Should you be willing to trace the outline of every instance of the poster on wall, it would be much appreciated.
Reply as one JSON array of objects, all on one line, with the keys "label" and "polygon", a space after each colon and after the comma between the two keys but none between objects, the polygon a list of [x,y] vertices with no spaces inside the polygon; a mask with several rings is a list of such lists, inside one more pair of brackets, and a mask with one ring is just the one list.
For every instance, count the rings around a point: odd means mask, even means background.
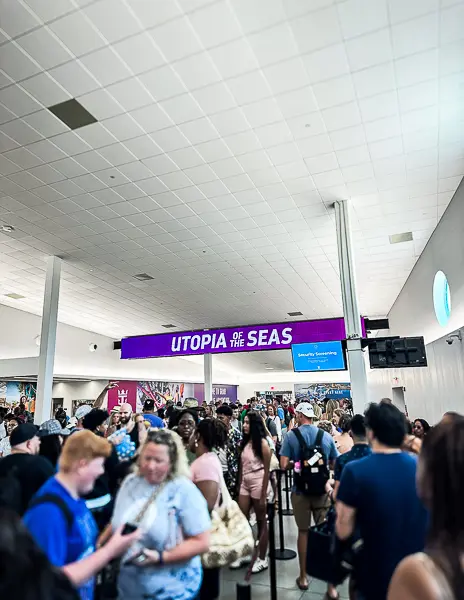
[{"label": "poster on wall", "polygon": [[[115,381],[119,386],[109,389],[108,394],[108,410],[127,402],[131,405],[134,412],[142,412],[144,403],[148,399],[152,399],[157,408],[165,406],[167,402],[181,403],[183,405],[186,399],[193,398],[197,399],[200,406],[204,400],[204,384],[183,383],[179,382],[145,381]],[[213,384],[213,402],[221,400],[225,402],[233,403],[237,401],[237,386],[233,386]]]},{"label": "poster on wall", "polygon": [[26,405],[26,409],[34,413],[35,406],[34,406],[36,394],[36,383],[26,382],[9,381],[7,382],[0,382],[0,405],[7,406],[11,406],[19,404],[21,401]]},{"label": "poster on wall", "polygon": [[309,398],[317,400],[321,400],[328,398],[338,400],[351,398],[351,383],[310,383],[306,384],[294,384],[295,392],[295,397],[297,402],[302,401],[306,398]]}]

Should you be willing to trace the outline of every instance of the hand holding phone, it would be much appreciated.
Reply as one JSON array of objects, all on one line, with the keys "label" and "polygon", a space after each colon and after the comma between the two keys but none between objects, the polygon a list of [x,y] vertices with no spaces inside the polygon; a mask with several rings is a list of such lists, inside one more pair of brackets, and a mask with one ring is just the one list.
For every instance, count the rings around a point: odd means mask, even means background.
[{"label": "hand holding phone", "polygon": [[131,523],[126,523],[123,528],[121,534],[122,535],[127,535],[132,533],[137,530],[138,526]]}]

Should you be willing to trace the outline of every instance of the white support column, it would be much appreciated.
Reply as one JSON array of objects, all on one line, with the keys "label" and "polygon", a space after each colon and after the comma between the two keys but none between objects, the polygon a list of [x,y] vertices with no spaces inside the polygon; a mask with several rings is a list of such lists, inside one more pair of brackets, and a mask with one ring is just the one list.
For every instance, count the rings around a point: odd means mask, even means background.
[{"label": "white support column", "polygon": [[207,404],[211,404],[213,399],[212,386],[213,386],[212,379],[212,354],[205,354],[204,357],[204,402]]},{"label": "white support column", "polygon": [[50,418],[52,406],[52,390],[55,352],[57,321],[61,268],[61,259],[55,256],[52,256],[47,259],[47,266],[44,297],[42,321],[39,362],[38,370],[37,391],[34,420],[36,424],[40,424]]},{"label": "white support column", "polygon": [[353,408],[355,413],[363,413],[368,402],[366,369],[364,355],[361,345],[362,329],[357,293],[349,214],[349,206],[346,199],[334,202],[335,210],[341,287],[347,342],[348,365],[350,373]]}]

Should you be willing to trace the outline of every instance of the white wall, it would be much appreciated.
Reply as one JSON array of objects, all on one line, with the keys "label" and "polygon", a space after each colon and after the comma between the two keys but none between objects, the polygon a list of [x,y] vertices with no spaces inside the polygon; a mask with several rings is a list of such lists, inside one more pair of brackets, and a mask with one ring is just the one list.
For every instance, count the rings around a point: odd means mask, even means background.
[{"label": "white wall", "polygon": [[[464,185],[462,181],[453,198],[389,313],[390,335],[411,336],[424,336],[427,346],[428,367],[368,371],[370,400],[377,400],[384,396],[391,396],[391,387],[399,385],[406,387],[405,398],[410,418],[423,417],[431,423],[437,422],[446,411],[453,410],[464,413],[464,345],[457,340],[450,346],[443,339],[451,332],[455,332],[464,326]],[[435,273],[441,269],[446,275],[451,289],[451,317],[446,327],[441,327],[437,321],[434,313],[432,289]],[[393,377],[398,377],[398,382],[394,381]]]}]

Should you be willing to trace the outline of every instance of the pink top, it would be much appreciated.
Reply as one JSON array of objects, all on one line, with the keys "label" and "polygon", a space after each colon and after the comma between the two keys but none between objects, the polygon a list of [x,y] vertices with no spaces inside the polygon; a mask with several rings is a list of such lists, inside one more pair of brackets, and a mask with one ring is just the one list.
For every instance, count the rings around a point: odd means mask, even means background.
[{"label": "pink top", "polygon": [[256,456],[253,450],[251,442],[249,442],[243,450],[241,459],[242,461],[242,471],[243,475],[264,469],[264,465],[262,460]]},{"label": "pink top", "polygon": [[222,473],[222,467],[218,457],[215,453],[208,452],[195,459],[189,468],[191,469],[192,481],[195,483],[203,481],[215,481],[218,485],[218,496],[215,505],[216,508],[219,504],[221,492],[220,491],[221,480],[223,476]]}]

